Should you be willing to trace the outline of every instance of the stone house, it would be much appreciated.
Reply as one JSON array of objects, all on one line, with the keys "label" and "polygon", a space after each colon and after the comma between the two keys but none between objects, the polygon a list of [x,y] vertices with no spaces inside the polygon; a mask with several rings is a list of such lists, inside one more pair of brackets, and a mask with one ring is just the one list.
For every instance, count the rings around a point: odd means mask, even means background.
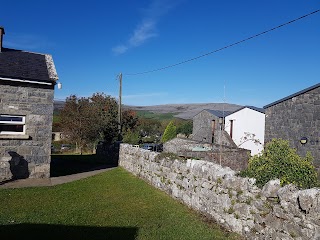
[{"label": "stone house", "polygon": [[266,116],[265,135],[265,142],[271,141],[274,138],[280,138],[285,140],[289,140],[291,146],[296,149],[299,155],[304,156],[309,150],[314,158],[314,164],[318,169],[320,166],[320,83],[315,85],[274,102],[264,106]]},{"label": "stone house", "polygon": [[3,47],[3,36],[5,32],[3,27],[0,27],[0,180],[33,177],[31,178],[46,177],[50,177],[50,163],[53,105],[54,87],[58,78],[51,55],[24,51],[6,48]]},{"label": "stone house", "polygon": [[193,127],[192,140],[193,140],[205,143],[209,143],[220,144],[233,147],[237,147],[235,144],[227,132],[223,130],[223,126],[225,123],[225,117],[232,113],[231,111],[226,111],[214,110],[204,109],[193,117]]},{"label": "stone house", "polygon": [[230,136],[237,146],[246,149],[250,150],[252,155],[258,154],[263,150],[264,146],[265,117],[264,109],[251,106],[244,106],[225,117],[225,130]]}]

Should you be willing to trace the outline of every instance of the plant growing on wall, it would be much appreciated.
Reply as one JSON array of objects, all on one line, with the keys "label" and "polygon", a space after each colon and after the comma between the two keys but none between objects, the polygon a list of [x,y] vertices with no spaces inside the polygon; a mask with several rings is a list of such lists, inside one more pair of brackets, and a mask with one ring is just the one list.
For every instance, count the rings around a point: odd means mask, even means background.
[{"label": "plant growing on wall", "polygon": [[166,142],[176,137],[177,133],[176,135],[176,127],[173,122],[174,121],[170,121],[165,130],[161,140],[162,143]]},{"label": "plant growing on wall", "polygon": [[318,185],[316,170],[312,163],[313,158],[309,152],[304,158],[299,156],[294,149],[289,147],[289,142],[281,139],[274,139],[267,144],[265,149],[261,155],[256,155],[250,158],[249,161],[248,167],[245,171],[241,172],[241,176],[245,176],[255,178],[257,186],[261,187],[269,181],[275,179],[280,179],[281,184],[282,186],[290,183],[294,184],[302,188],[310,188]]},{"label": "plant growing on wall", "polygon": [[256,145],[262,145],[262,144],[258,138],[255,137],[257,136],[253,133],[247,132],[245,132],[243,137],[240,138],[240,144],[239,142],[238,147],[242,147],[240,146],[247,142],[252,142]]}]

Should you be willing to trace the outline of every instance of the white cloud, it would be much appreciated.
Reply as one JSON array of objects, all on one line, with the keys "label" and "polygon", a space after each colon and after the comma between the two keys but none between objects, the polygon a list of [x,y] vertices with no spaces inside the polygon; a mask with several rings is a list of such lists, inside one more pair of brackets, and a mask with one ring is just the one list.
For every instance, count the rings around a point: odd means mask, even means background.
[{"label": "white cloud", "polygon": [[112,50],[115,55],[119,55],[124,53],[131,48],[140,46],[141,45],[151,38],[157,37],[158,35],[156,31],[157,24],[162,16],[169,12],[171,9],[177,5],[178,1],[162,0],[153,0],[147,8],[143,10],[143,14],[141,22],[137,25],[132,34],[125,44],[120,44],[112,48]]},{"label": "white cloud", "polygon": [[133,36],[129,39],[129,45],[133,47],[139,46],[140,45],[150,38],[158,36],[157,35],[155,32],[155,25],[154,21],[150,20],[146,20],[139,26],[138,26],[134,32]]}]

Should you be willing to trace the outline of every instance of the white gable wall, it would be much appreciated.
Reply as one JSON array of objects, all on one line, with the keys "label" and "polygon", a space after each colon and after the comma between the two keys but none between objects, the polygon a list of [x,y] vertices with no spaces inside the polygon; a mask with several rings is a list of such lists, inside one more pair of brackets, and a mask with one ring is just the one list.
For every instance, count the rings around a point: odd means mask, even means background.
[{"label": "white gable wall", "polygon": [[[233,120],[233,125],[232,138],[236,145],[242,148],[251,150],[251,156],[259,153],[263,150],[264,142],[265,120],[265,114],[248,108],[244,108],[231,114],[226,117],[225,125],[225,129],[230,135],[230,120]],[[246,133],[251,134],[249,135],[255,134],[254,140],[255,139],[259,140],[261,144],[256,143],[252,140],[247,141],[243,138],[246,136]]]}]

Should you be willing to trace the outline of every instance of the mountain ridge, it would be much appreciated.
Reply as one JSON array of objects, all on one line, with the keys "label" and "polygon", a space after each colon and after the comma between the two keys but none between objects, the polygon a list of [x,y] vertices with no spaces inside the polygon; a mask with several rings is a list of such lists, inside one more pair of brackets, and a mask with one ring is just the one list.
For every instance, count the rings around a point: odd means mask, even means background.
[{"label": "mountain ridge", "polygon": [[[123,108],[126,109],[131,109],[137,111],[149,111],[155,113],[176,113],[174,116],[178,118],[187,119],[191,119],[200,112],[205,109],[213,110],[228,111],[235,111],[243,106],[235,104],[229,103],[190,103],[188,104],[165,104],[161,105],[143,106],[138,106],[124,105]],[[54,110],[56,111],[62,109],[64,105],[64,101],[54,101]]]}]

